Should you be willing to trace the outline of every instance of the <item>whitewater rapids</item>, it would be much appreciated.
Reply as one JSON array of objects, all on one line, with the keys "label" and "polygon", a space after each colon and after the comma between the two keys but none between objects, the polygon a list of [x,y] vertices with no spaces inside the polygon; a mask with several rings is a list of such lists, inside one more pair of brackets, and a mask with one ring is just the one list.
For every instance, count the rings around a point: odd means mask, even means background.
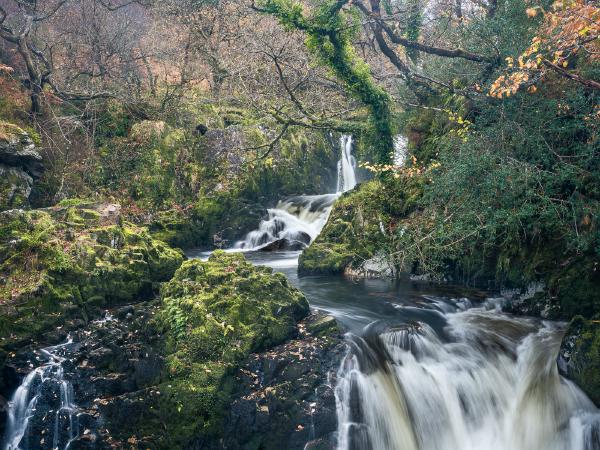
[{"label": "whitewater rapids", "polygon": [[340,368],[336,390],[338,422],[338,450],[600,450],[600,414],[590,400],[572,383],[559,375],[556,360],[564,328],[559,324],[509,316],[490,306],[473,308],[465,301],[456,302],[436,300],[436,308],[445,321],[445,326],[437,330],[423,322],[392,326],[383,322],[375,322],[367,327],[361,336],[349,334],[347,338],[350,349]]}]

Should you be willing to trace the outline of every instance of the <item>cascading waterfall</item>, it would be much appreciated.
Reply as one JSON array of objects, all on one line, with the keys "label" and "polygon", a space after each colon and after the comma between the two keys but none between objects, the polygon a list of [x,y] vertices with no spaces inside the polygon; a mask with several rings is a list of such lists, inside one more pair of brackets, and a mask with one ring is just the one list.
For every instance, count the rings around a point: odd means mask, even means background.
[{"label": "cascading waterfall", "polygon": [[295,196],[278,202],[276,207],[268,210],[268,218],[259,224],[259,228],[247,234],[245,238],[234,245],[235,250],[256,250],[265,249],[270,244],[279,242],[278,250],[301,250],[316,238],[326,223],[333,204],[342,193],[352,189],[356,186],[356,160],[352,154],[353,136],[345,135],[340,138],[341,157],[338,163],[338,169],[337,192],[332,194]]},{"label": "cascading waterfall", "polygon": [[464,303],[437,301],[436,307],[447,326],[437,331],[423,322],[395,327],[376,322],[366,328],[362,336],[348,335],[349,350],[339,370],[336,390],[338,423],[338,450],[600,450],[600,413],[586,396],[572,383],[559,375],[555,361],[563,330],[557,324],[512,317],[483,307],[466,309]]},{"label": "cascading waterfall", "polygon": [[393,155],[393,162],[395,166],[404,166],[408,153],[407,144],[408,146],[408,140],[405,136],[401,135],[396,135],[393,140],[393,146],[394,150]]},{"label": "cascading waterfall", "polygon": [[[68,449],[69,445],[78,435],[77,407],[74,402],[73,388],[70,382],[65,380],[63,363],[67,360],[64,355],[72,343],[70,338],[66,343],[41,350],[42,355],[48,362],[30,372],[18,388],[9,404],[8,418],[5,437],[3,446],[4,450],[26,450],[31,447],[39,448]],[[47,428],[51,431],[50,435],[40,432]]]},{"label": "cascading waterfall", "polygon": [[351,135],[343,135],[340,139],[341,157],[338,163],[338,172],[337,193],[342,193],[352,189],[357,185],[356,176],[356,160],[352,154],[353,143],[353,139]]}]

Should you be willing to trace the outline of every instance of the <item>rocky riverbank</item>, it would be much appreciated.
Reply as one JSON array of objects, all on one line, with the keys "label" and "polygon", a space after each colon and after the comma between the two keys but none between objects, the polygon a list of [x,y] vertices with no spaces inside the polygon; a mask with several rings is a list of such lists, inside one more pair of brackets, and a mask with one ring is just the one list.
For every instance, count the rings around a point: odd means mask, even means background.
[{"label": "rocky riverbank", "polygon": [[[32,412],[23,437],[31,449],[51,449],[55,444],[73,438],[69,448],[191,448],[214,449],[279,448],[302,449],[308,441],[309,448],[333,448],[336,425],[333,388],[336,370],[345,348],[334,318],[310,312],[305,297],[289,284],[284,276],[262,267],[254,267],[240,255],[217,253],[206,262],[195,260],[185,262],[170,281],[162,286],[159,298],[143,301],[144,295],[118,303],[95,303],[85,317],[60,310],[42,326],[9,334],[10,339],[3,338],[2,396],[9,398],[24,378],[37,368],[46,374],[30,387],[38,394],[38,404]],[[72,394],[68,408],[58,404],[63,387],[68,385]],[[12,304],[17,318],[21,305]]]}]

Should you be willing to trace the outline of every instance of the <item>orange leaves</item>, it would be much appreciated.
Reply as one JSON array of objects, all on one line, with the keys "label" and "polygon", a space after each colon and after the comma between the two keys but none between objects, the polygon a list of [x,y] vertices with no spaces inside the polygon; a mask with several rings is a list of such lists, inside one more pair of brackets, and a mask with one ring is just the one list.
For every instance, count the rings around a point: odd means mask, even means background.
[{"label": "orange leaves", "polygon": [[527,8],[526,11],[527,16],[531,18],[536,16],[538,11],[537,12],[537,8]]},{"label": "orange leaves", "polygon": [[577,54],[584,54],[588,61],[600,60],[600,7],[597,2],[582,0],[556,0],[549,11],[545,11],[541,5],[525,9],[525,14],[531,18],[535,17],[539,14],[543,15],[543,21],[540,27],[538,35],[533,38],[530,45],[522,54],[518,56],[516,65],[513,57],[507,58],[507,74],[497,78],[490,88],[489,95],[498,98],[504,98],[514,94],[521,88],[526,88],[531,93],[536,92],[537,88],[533,84],[533,80],[543,79],[550,64],[566,70],[576,70],[571,65],[570,58]]}]

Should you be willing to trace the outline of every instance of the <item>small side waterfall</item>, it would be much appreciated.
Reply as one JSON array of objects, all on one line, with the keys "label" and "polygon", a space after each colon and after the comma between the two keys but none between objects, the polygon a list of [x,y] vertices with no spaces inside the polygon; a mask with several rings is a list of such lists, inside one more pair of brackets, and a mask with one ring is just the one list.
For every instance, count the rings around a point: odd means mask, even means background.
[{"label": "small side waterfall", "polygon": [[352,189],[357,185],[356,176],[356,160],[352,153],[353,143],[353,139],[351,135],[344,135],[340,138],[341,158],[338,163],[338,172],[337,193],[342,193]]},{"label": "small side waterfall", "polygon": [[356,160],[352,154],[353,142],[352,136],[345,135],[340,138],[340,148],[341,156],[338,162],[338,169],[337,192],[331,194],[295,196],[278,202],[276,207],[268,210],[268,218],[259,224],[259,228],[247,234],[244,239],[235,243],[234,248],[240,250],[301,250],[310,244],[318,235],[326,223],[333,204],[340,194],[354,188],[357,184],[356,173]]},{"label": "small side waterfall", "polygon": [[444,304],[439,313],[446,321],[445,329],[436,331],[424,322],[394,327],[377,322],[366,328],[362,336],[348,335],[350,349],[339,370],[336,391],[338,414],[338,450],[600,450],[600,413],[591,402],[573,383],[560,377],[555,360],[562,335],[559,325],[503,315],[497,311],[475,308],[464,310],[465,305]]},{"label": "small side waterfall", "polygon": [[[49,361],[28,374],[18,388],[9,404],[8,418],[5,437],[3,443],[4,450],[24,450],[34,448],[68,449],[71,442],[78,436],[79,428],[77,415],[78,411],[74,401],[73,388],[70,382],[65,380],[63,364],[66,360],[64,354],[72,343],[70,338],[66,343],[41,350],[42,356]],[[51,433],[41,432],[46,429],[50,429]]]},{"label": "small side waterfall", "polygon": [[408,143],[408,139],[402,135],[395,135],[393,142],[394,153],[393,151],[393,162],[395,166],[404,166],[408,155],[408,151],[407,147]]}]

